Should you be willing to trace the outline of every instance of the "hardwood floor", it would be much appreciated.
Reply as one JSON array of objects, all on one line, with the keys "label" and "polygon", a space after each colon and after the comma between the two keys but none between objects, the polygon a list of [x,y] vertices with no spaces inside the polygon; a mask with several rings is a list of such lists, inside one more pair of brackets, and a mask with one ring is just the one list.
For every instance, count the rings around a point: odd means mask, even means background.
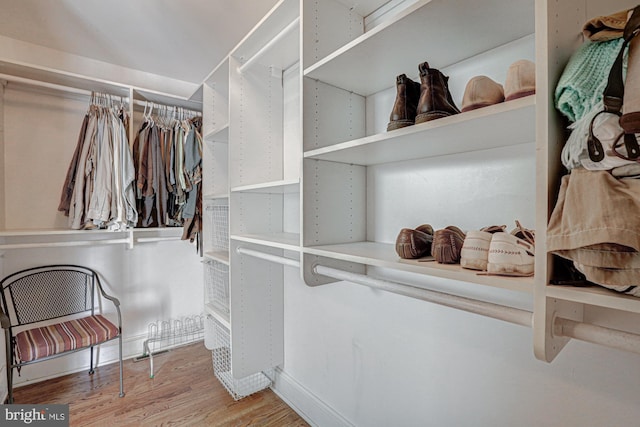
[{"label": "hardwood floor", "polygon": [[99,367],[92,377],[85,372],[78,373],[14,389],[14,401],[18,404],[47,404],[70,403],[70,426],[77,426],[226,426],[309,426],[306,422],[301,418],[269,389],[236,401],[228,393],[213,374],[211,352],[200,342],[154,356],[155,378],[149,379],[149,360],[136,361],[130,360],[124,362],[124,380],[125,398],[119,398],[118,363]]}]

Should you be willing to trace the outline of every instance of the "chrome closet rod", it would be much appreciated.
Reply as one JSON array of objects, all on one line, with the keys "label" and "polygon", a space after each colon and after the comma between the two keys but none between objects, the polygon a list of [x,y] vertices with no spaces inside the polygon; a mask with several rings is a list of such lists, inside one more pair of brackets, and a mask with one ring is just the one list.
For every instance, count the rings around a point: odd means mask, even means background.
[{"label": "chrome closet rod", "polygon": [[[533,319],[532,312],[492,303],[425,289],[359,274],[319,265],[313,268],[314,273],[394,293],[497,319],[528,327],[533,327]],[[640,335],[560,317],[556,317],[553,322],[555,336],[562,336],[640,354]]]},{"label": "chrome closet rod", "polygon": [[493,318],[528,327],[532,327],[532,312],[502,305],[472,299],[442,292],[429,290],[408,285],[371,277],[362,274],[354,273],[320,265],[316,265],[313,270],[317,274],[324,275],[335,279],[347,281],[374,288],[410,297]]},{"label": "chrome closet rod", "polygon": [[[0,81],[18,83],[30,86],[39,87],[69,93],[90,97],[95,92],[104,93],[100,90],[93,91],[60,84],[46,82],[17,76],[9,75],[0,73]],[[145,107],[148,103],[170,107],[175,106],[170,104],[163,104],[158,102],[135,99],[133,99],[133,104]],[[197,115],[201,115],[201,111],[192,109],[188,107],[180,107],[184,110]],[[128,96],[114,95],[110,95],[120,97],[124,101],[129,102],[130,98]],[[122,86],[123,90],[126,86]]]},{"label": "chrome closet rod", "polygon": [[640,335],[626,332],[614,329],[557,317],[554,321],[554,334],[558,336],[565,336],[596,344],[636,353],[640,353]]},{"label": "chrome closet rod", "polygon": [[237,253],[273,262],[297,268],[301,267],[300,266],[300,261],[280,256],[266,253],[259,251],[241,247],[236,248]]}]

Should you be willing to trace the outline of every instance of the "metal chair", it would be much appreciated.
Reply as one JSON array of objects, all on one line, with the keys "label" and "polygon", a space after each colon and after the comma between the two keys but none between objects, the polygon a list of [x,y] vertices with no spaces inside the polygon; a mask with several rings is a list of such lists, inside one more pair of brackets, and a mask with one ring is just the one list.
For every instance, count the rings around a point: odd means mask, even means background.
[{"label": "metal chair", "polygon": [[[124,397],[123,384],[122,336],[120,304],[118,299],[105,293],[96,272],[86,267],[71,265],[51,265],[27,269],[9,275],[0,282],[2,301],[0,312],[0,325],[5,331],[7,373],[8,403],[13,403],[13,369],[17,368],[19,372],[22,366],[47,360],[89,348],[90,352],[90,375],[94,373],[93,347],[115,339],[119,340],[120,397]],[[100,296],[113,303],[117,313],[117,326],[100,314],[101,301]]]}]

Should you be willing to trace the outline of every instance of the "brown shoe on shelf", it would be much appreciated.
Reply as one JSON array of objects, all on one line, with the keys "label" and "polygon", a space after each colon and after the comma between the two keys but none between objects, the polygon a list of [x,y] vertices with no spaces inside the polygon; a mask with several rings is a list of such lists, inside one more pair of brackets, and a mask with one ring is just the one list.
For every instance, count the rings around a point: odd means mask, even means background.
[{"label": "brown shoe on shelf", "polygon": [[387,126],[387,131],[402,128],[408,126],[413,125],[415,121],[416,111],[420,95],[420,84],[408,78],[404,73],[396,77],[396,85],[397,93],[392,112],[390,115],[390,121]]},{"label": "brown shoe on shelf", "polygon": [[465,238],[465,234],[462,230],[455,226],[449,226],[443,229],[437,230],[434,234],[431,252],[432,255],[438,263],[449,264],[454,264],[459,263],[461,257],[461,253]]},{"label": "brown shoe on shelf", "polygon": [[504,87],[505,101],[508,101],[535,94],[535,64],[528,60],[524,60],[519,60],[510,65],[507,74]]},{"label": "brown shoe on shelf", "polygon": [[416,259],[430,254],[433,240],[433,228],[428,224],[424,224],[415,229],[403,228],[397,236],[395,247],[397,253],[400,258],[407,259]]},{"label": "brown shoe on shelf", "polygon": [[469,80],[466,86],[463,98],[461,111],[464,112],[500,103],[504,101],[504,91],[503,86],[486,76],[480,75],[482,76],[476,76]]},{"label": "brown shoe on shelf", "polygon": [[455,104],[448,87],[448,77],[443,75],[438,69],[430,68],[428,62],[424,62],[419,65],[419,69],[421,82],[420,95],[415,122],[417,124],[460,113],[460,111]]}]

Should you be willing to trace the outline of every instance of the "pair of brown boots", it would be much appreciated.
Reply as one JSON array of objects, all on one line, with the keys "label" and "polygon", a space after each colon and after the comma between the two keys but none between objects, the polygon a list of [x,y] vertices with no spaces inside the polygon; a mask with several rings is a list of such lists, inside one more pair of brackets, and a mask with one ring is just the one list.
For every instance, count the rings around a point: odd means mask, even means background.
[{"label": "pair of brown boots", "polygon": [[448,77],[443,75],[439,70],[429,67],[428,62],[423,62],[418,66],[421,83],[414,82],[404,74],[397,76],[396,81],[397,94],[387,127],[387,131],[389,131],[459,113],[460,111],[454,102],[448,87]]}]

